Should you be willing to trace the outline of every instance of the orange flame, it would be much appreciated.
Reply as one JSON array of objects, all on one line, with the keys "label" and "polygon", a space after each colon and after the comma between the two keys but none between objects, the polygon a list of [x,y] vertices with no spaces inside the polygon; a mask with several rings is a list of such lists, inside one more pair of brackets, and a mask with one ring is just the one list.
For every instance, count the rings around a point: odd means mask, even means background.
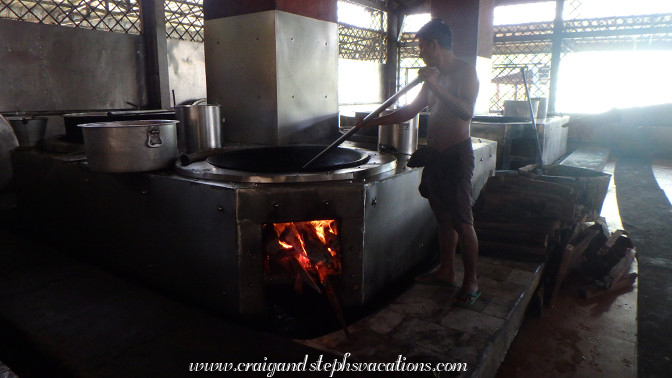
[{"label": "orange flame", "polygon": [[[301,222],[275,223],[274,228],[275,232],[278,237],[278,242],[282,248],[288,251],[294,249],[296,259],[306,271],[317,275],[322,283],[329,275],[340,274],[340,259],[337,251],[332,248],[335,238],[338,234],[335,220],[313,220],[315,221]],[[326,250],[330,256],[326,262],[324,258],[314,258],[315,262],[311,261],[311,254],[317,253],[306,248],[306,237],[312,239],[314,244],[315,237],[319,240],[322,246],[322,251]],[[309,233],[313,235],[303,235],[302,232]]]}]

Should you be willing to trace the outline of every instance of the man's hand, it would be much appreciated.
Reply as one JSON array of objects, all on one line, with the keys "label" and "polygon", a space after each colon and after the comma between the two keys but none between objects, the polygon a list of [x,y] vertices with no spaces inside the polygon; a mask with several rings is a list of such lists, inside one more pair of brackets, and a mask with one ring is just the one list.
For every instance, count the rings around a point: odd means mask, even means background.
[{"label": "man's hand", "polygon": [[370,128],[376,126],[380,125],[379,124],[375,122],[378,118],[374,118],[369,120],[365,123],[363,118],[358,118],[356,122],[355,127],[362,128]]},{"label": "man's hand", "polygon": [[422,67],[424,68],[420,68],[418,72],[418,76],[425,82],[434,86],[437,82],[439,74],[439,70],[435,67]]}]

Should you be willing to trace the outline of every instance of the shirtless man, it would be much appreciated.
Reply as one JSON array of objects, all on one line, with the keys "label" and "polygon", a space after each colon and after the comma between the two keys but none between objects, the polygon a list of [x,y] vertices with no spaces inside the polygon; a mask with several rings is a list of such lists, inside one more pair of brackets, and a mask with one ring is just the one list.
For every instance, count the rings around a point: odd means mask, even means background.
[{"label": "shirtless man", "polygon": [[[440,265],[434,272],[418,277],[418,282],[460,287],[455,299],[457,304],[472,305],[480,295],[477,279],[476,266],[478,251],[478,240],[473,226],[471,184],[474,166],[473,152],[469,130],[469,125],[478,92],[478,79],[474,67],[458,59],[452,51],[452,34],[449,27],[439,19],[433,19],[416,33],[419,40],[420,56],[427,66],[419,70],[419,76],[425,81],[421,90],[414,102],[387,115],[367,121],[361,127],[371,127],[379,125],[395,124],[409,120],[429,105],[430,111],[428,120],[427,139],[428,149],[421,149],[423,157],[415,160],[425,160],[419,166],[424,166],[419,192],[427,198],[439,225]],[[464,268],[464,275],[461,287],[456,281],[454,258],[459,240]]]}]

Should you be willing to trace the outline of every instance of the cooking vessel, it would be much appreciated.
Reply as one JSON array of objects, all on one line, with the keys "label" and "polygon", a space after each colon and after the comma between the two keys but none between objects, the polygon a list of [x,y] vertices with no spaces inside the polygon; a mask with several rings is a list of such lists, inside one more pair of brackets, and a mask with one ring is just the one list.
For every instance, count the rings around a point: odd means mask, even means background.
[{"label": "cooking vessel", "polygon": [[[532,113],[532,118],[536,117],[539,101],[534,99],[523,101],[518,101],[510,100],[504,101],[504,109],[503,113],[504,117],[524,117],[529,119]],[[530,109],[530,101],[532,105],[532,109]]]},{"label": "cooking vessel", "polygon": [[48,119],[45,117],[7,117],[7,119],[11,125],[20,146],[31,147],[36,146],[44,137]]},{"label": "cooking vessel", "polygon": [[544,97],[534,97],[536,98],[531,98],[532,101],[537,101],[538,103],[537,107],[536,118],[541,119],[543,119],[547,117],[548,109],[548,99]]},{"label": "cooking vessel", "polygon": [[387,125],[382,125],[378,127],[378,142],[379,150],[386,152],[395,152],[410,155],[417,149],[418,143],[418,115],[416,117],[408,121],[397,124]]},{"label": "cooking vessel", "polygon": [[292,173],[306,171],[330,171],[357,166],[366,163],[371,156],[360,151],[344,148],[336,148],[323,155],[308,168],[303,168],[304,163],[325,148],[321,145],[286,145],[284,146],[277,146],[259,147],[231,150],[208,157],[207,162],[220,168],[261,173]]},{"label": "cooking vessel", "polygon": [[119,111],[99,112],[77,113],[71,113],[63,115],[66,134],[63,140],[67,142],[76,143],[84,143],[83,134],[82,129],[77,126],[81,124],[118,121],[141,120],[148,120],[152,119],[159,120],[172,120],[176,119],[175,112],[171,110],[135,110],[131,111]]},{"label": "cooking vessel", "polygon": [[221,116],[220,106],[208,104],[197,104],[195,105],[181,105],[175,107],[176,117],[179,122],[177,127],[178,147],[178,151],[182,154],[190,154],[211,149],[222,147],[222,125],[224,121]]},{"label": "cooking vessel", "polygon": [[117,121],[83,124],[79,125],[83,132],[86,155],[89,166],[92,170],[102,172],[137,172],[157,170],[172,166],[177,156],[177,145],[176,120],[135,120],[133,121]]}]

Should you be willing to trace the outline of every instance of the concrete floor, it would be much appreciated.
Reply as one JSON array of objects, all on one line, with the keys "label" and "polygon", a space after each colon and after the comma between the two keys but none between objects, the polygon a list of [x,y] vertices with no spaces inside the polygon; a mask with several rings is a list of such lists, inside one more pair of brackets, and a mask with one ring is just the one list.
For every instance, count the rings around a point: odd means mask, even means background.
[{"label": "concrete floor", "polygon": [[[599,297],[589,300],[578,298],[575,287],[570,284],[562,289],[552,309],[545,309],[542,316],[527,316],[511,346],[495,377],[502,378],[539,376],[556,377],[637,377],[637,307],[638,293],[636,285],[631,289]],[[617,229],[623,229],[618,209],[615,184],[613,178],[601,214],[606,220],[611,232]],[[657,182],[672,203],[672,160],[653,160],[652,169]],[[616,161],[610,160],[603,171],[613,174]]]}]

